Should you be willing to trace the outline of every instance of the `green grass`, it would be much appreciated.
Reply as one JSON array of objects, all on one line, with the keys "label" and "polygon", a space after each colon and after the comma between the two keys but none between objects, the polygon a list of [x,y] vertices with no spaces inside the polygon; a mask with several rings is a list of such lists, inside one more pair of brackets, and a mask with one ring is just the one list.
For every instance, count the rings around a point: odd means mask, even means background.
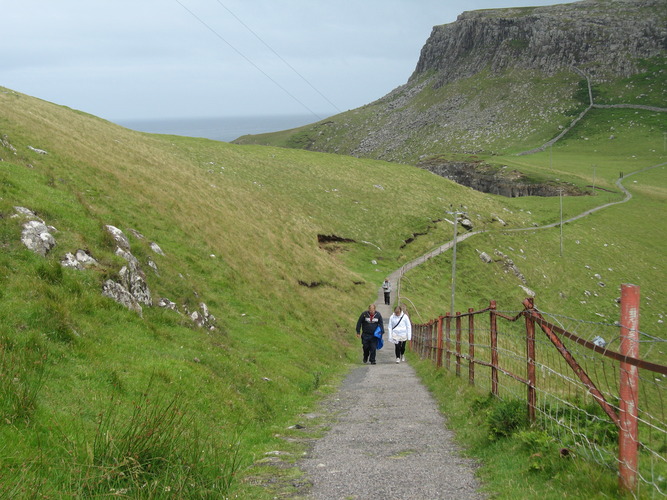
[{"label": "green grass", "polygon": [[482,464],[477,474],[484,484],[483,489],[490,497],[498,499],[531,498],[557,499],[566,498],[619,498],[616,476],[606,468],[573,456],[565,458],[560,455],[558,444],[537,427],[532,428],[516,414],[516,401],[500,401],[469,386],[461,379],[443,370],[435,370],[431,362],[414,360],[413,366],[439,403],[442,412],[447,415],[448,427],[455,431],[456,439],[464,450],[464,455]]},{"label": "green grass", "polygon": [[[665,338],[661,320],[667,305],[661,291],[662,251],[666,236],[656,222],[664,211],[667,178],[662,166],[625,180],[635,198],[564,227],[564,256],[559,255],[559,229],[511,233],[503,230],[557,222],[559,218],[559,199],[508,199],[478,193],[412,166],[319,153],[132,132],[102,120],[7,90],[0,94],[0,131],[15,150],[0,145],[0,474],[0,488],[15,496],[88,496],[119,491],[133,499],[148,490],[154,499],[185,495],[215,498],[225,494],[261,498],[277,494],[264,486],[275,476],[284,488],[301,480],[297,471],[266,464],[267,451],[289,450],[292,463],[306,447],[292,429],[343,377],[358,352],[352,329],[358,314],[374,296],[386,273],[450,239],[453,231],[445,211],[462,206],[477,228],[489,230],[458,246],[457,308],[486,307],[493,298],[505,309],[517,309],[524,294],[516,280],[494,264],[483,264],[476,252],[500,250],[514,259],[535,292],[538,307],[583,319],[596,318],[596,311],[615,321],[617,286],[626,281],[642,286],[642,330]],[[629,172],[665,161],[659,117],[643,112],[597,110],[551,151],[527,157],[493,156],[493,162],[518,167],[537,178],[559,178],[583,187],[591,183],[595,163],[596,185],[615,192],[563,199],[566,218],[621,196],[613,184],[620,171]],[[132,253],[140,260],[155,301],[162,297],[195,311],[203,301],[217,318],[215,331],[196,328],[186,315],[147,306],[140,317],[100,295],[103,281],[117,278],[124,261],[114,253],[115,245],[103,228],[107,223],[122,229],[130,239]],[[407,274],[402,286],[420,316],[428,319],[444,312],[449,305],[450,251]],[[494,443],[484,448],[482,477],[508,497],[521,488],[526,465],[513,460],[501,469],[496,456],[519,451]],[[20,242],[22,219],[13,217],[16,206],[28,207],[56,229],[57,246],[45,259],[30,252]],[[59,258],[80,248],[88,250],[100,264],[86,272],[61,268]],[[558,471],[547,488],[584,483],[587,470]],[[583,305],[581,295],[598,271],[609,285]],[[317,235],[336,236],[352,241],[320,246]],[[154,254],[149,243],[157,242],[166,255]],[[149,257],[158,267],[157,273],[146,265]],[[28,145],[48,151],[37,155]],[[609,142],[610,126],[618,138]],[[313,425],[312,436],[323,432]]]}]

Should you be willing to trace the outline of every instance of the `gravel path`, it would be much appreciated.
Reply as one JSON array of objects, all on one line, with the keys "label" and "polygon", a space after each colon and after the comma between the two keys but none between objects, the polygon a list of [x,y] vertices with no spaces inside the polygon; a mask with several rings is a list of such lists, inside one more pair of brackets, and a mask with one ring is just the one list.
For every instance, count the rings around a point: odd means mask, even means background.
[{"label": "gravel path", "polygon": [[[312,499],[365,499],[376,498],[386,500],[411,499],[417,500],[452,499],[482,499],[486,497],[477,491],[480,485],[474,475],[475,463],[461,457],[434,399],[420,381],[409,361],[397,365],[392,344],[387,343],[378,353],[376,365],[361,364],[362,350],[359,344],[359,367],[353,369],[330,404],[330,409],[338,413],[337,421],[324,437],[316,441],[311,453],[298,466],[306,472],[313,485],[308,497]],[[390,315],[389,308],[380,302],[377,306],[386,322]]]},{"label": "gravel path", "polygon": [[[478,491],[481,485],[474,475],[475,463],[461,457],[435,401],[422,384],[409,362],[396,364],[392,344],[387,343],[378,353],[376,366],[361,364],[362,351],[359,344],[359,366],[349,374],[336,396],[328,402],[328,409],[338,417],[328,434],[315,442],[311,453],[298,464],[312,484],[307,498],[331,500],[337,499],[360,500],[375,498],[390,500],[483,499],[487,496]],[[390,275],[392,290],[396,291],[401,277],[404,272],[449,249],[453,245],[451,241],[412,261]],[[612,205],[627,202],[632,196],[621,183],[630,175],[666,165],[662,163],[629,174],[615,183],[625,194],[625,199],[596,207],[563,222],[570,222]],[[382,290],[378,289],[376,305],[386,322],[392,313],[389,307],[384,305]],[[504,231],[520,231],[541,229],[558,226],[560,222],[538,227],[508,229]],[[461,241],[482,231],[475,231],[458,236],[457,241]]]}]

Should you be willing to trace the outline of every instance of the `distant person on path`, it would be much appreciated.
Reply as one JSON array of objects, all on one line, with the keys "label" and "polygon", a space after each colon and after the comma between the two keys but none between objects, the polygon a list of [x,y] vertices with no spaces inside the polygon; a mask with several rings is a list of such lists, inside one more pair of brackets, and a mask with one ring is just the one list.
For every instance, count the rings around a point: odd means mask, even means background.
[{"label": "distant person on path", "polygon": [[384,301],[385,305],[390,305],[391,284],[388,278],[386,278],[382,286],[382,287],[384,294]]},{"label": "distant person on path", "polygon": [[384,333],[383,319],[380,313],[376,311],[375,304],[370,304],[367,311],[364,311],[360,316],[356,325],[356,333],[361,339],[363,350],[363,362],[367,363],[369,360],[372,365],[376,365],[376,354],[378,338],[373,334],[378,326],[381,328],[382,333]]},{"label": "distant person on path", "polygon": [[398,305],[394,310],[394,314],[390,317],[388,326],[389,330],[388,340],[395,344],[396,363],[405,362],[405,357],[404,355],[407,341],[411,341],[411,323],[409,318],[405,311]]}]

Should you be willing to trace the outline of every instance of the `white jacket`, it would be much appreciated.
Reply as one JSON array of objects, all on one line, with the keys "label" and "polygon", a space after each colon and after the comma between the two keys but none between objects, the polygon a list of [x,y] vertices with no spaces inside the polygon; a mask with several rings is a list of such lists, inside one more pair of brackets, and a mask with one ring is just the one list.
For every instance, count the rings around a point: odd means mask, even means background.
[{"label": "white jacket", "polygon": [[398,342],[395,336],[399,336],[406,337],[407,340],[411,340],[411,323],[409,317],[404,312],[401,316],[397,316],[393,313],[390,317],[388,327],[389,325],[389,333],[388,340],[394,343]]}]

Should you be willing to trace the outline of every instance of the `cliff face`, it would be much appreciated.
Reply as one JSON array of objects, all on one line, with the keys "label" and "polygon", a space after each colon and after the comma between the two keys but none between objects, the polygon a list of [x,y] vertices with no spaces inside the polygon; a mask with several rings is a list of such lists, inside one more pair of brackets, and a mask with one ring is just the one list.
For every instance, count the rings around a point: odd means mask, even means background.
[{"label": "cliff face", "polygon": [[553,196],[558,196],[561,192],[568,196],[576,196],[585,194],[584,192],[572,185],[558,182],[545,183],[541,182],[532,182],[521,173],[515,170],[509,170],[505,167],[498,169],[479,162],[450,161],[434,158],[417,164],[418,167],[423,168],[460,184],[482,192],[509,197],[536,196],[548,197]]},{"label": "cliff face", "polygon": [[[415,164],[423,158],[452,153],[473,154],[490,154],[527,151],[543,145],[567,129],[576,117],[590,105],[590,97],[594,92],[603,97],[596,104],[638,104],[667,108],[667,0],[585,0],[575,3],[541,7],[499,9],[464,12],[455,22],[435,27],[423,48],[415,70],[407,82],[373,103],[300,129],[281,142],[247,136],[234,142],[269,144]],[[588,82],[595,90],[589,94]]]},{"label": "cliff face", "polygon": [[586,0],[578,3],[541,7],[486,10],[466,12],[460,15],[455,23],[435,27],[423,48],[411,81],[430,71],[438,72],[438,85],[474,75],[487,68],[494,72],[515,68],[538,70],[550,76],[570,66],[578,67],[594,77],[627,77],[637,72],[637,59],[657,56],[667,50],[667,2],[663,0]]}]

